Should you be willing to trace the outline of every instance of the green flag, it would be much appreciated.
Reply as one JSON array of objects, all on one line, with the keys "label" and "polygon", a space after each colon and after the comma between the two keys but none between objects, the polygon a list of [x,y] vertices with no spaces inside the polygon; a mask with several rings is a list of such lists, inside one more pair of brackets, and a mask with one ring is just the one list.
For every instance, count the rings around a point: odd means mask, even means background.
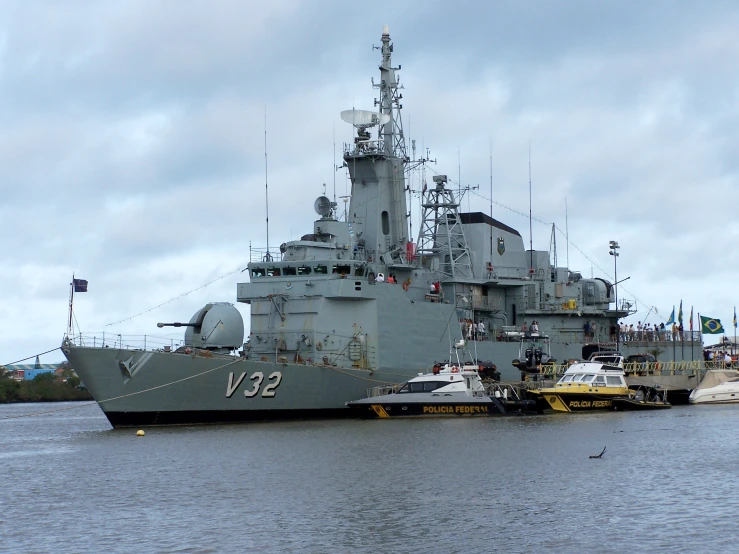
[{"label": "green flag", "polygon": [[719,319],[712,318],[708,317],[700,316],[701,324],[701,332],[704,334],[720,334],[724,333],[724,329]]}]

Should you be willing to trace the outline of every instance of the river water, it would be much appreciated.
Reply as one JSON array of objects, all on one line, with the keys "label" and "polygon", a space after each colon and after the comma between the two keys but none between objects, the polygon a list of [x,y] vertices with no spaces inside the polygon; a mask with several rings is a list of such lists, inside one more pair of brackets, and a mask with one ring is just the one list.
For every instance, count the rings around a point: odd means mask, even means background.
[{"label": "river water", "polygon": [[[189,553],[230,552],[614,552],[735,551],[738,505],[734,492],[739,489],[739,406],[677,407],[667,411],[636,413],[558,414],[517,418],[291,422],[199,427],[148,428],[145,437],[137,437],[134,430],[113,430],[95,404],[0,404],[0,467],[4,476],[0,494],[0,552],[166,552]],[[602,460],[588,457],[608,447]]]}]

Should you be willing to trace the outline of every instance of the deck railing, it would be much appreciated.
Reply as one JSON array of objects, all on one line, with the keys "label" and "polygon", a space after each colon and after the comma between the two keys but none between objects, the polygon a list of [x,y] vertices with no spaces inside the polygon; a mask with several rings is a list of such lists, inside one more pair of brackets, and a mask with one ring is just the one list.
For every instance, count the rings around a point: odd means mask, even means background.
[{"label": "deck railing", "polygon": [[183,346],[182,333],[178,333],[179,337],[176,339],[170,336],[152,335],[129,335],[115,334],[104,332],[92,334],[77,334],[73,336],[68,336],[67,340],[74,345],[79,346],[98,348],[117,348],[131,350],[172,351],[176,350],[179,346]]}]

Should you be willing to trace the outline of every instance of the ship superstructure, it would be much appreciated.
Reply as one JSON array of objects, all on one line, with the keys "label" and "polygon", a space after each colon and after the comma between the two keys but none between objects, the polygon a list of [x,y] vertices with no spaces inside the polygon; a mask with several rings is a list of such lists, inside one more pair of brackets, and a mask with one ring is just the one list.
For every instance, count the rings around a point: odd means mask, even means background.
[{"label": "ship superstructure", "polygon": [[[318,216],[310,233],[280,246],[278,252],[262,251],[248,266],[249,281],[237,284],[237,300],[251,305],[249,336],[244,343],[243,323],[235,307],[222,303],[207,304],[186,324],[161,324],[187,327],[184,347],[175,352],[137,350],[126,348],[93,348],[68,338],[62,349],[114,425],[193,423],[346,415],[345,402],[361,398],[370,387],[406,381],[442,357],[453,339],[473,338],[477,358],[494,361],[506,380],[520,378],[520,367],[511,365],[511,360],[528,356],[532,369],[540,358],[537,348],[523,348],[528,341],[545,340],[553,358],[580,358],[586,342],[607,342],[609,327],[630,311],[627,303],[613,310],[614,286],[605,279],[584,279],[580,274],[551,263],[549,252],[526,250],[520,232],[480,212],[460,213],[458,199],[444,175],[436,175],[423,191],[421,229],[415,241],[409,234],[406,175],[419,162],[408,158],[401,116],[402,107],[397,68],[392,65],[393,46],[386,27],[381,37],[381,62],[375,111],[345,110],[341,117],[357,130],[353,142],[344,146],[343,160],[351,179],[351,196],[344,220],[339,220],[335,203],[321,195],[314,206]],[[533,334],[522,329],[536,321],[539,329]]]}]

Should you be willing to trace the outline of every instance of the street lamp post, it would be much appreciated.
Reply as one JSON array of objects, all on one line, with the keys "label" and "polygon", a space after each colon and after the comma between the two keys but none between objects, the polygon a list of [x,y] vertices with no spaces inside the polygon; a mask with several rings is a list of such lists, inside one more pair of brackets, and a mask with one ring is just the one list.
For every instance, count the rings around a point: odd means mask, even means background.
[{"label": "street lamp post", "polygon": [[[618,250],[620,247],[616,241],[609,241],[609,254],[614,257],[614,294],[615,298],[616,310],[618,313],[618,303],[617,286],[618,282],[617,275],[617,258],[619,255]],[[620,331],[620,324],[618,320],[618,316],[617,314],[616,324],[617,328],[616,337],[617,348],[617,352],[619,351]]]}]

